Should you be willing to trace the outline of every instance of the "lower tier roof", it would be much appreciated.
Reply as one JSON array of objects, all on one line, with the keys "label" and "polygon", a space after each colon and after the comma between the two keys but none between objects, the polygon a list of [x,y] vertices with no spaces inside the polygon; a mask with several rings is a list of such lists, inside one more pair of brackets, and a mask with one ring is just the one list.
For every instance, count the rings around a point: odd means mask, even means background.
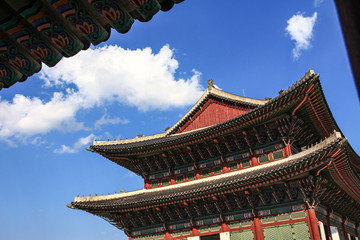
[{"label": "lower tier roof", "polygon": [[315,145],[303,151],[284,159],[243,170],[206,178],[190,182],[173,185],[155,189],[144,190],[105,196],[83,197],[76,197],[69,207],[73,208],[92,211],[117,208],[121,211],[128,211],[134,208],[172,202],[181,201],[202,196],[232,189],[242,189],[251,188],[266,184],[271,184],[278,181],[283,181],[295,178],[305,172],[309,172],[325,166],[328,164],[333,154],[347,144],[346,139],[342,137],[339,132],[335,132],[330,137]]}]

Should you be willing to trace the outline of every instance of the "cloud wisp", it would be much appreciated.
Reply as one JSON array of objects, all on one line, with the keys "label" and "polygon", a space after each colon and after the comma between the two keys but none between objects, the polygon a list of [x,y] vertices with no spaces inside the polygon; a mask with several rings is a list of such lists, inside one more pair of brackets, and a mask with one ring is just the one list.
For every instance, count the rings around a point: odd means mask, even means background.
[{"label": "cloud wisp", "polygon": [[[77,120],[77,113],[83,109],[90,109],[96,107],[106,107],[115,102],[134,107],[141,111],[163,110],[190,105],[200,97],[204,89],[200,84],[200,72],[193,70],[193,74],[188,78],[176,78],[176,72],[180,63],[175,59],[173,50],[166,44],[158,53],[154,53],[151,48],[138,49],[134,50],[124,49],[118,46],[108,46],[90,49],[82,52],[71,58],[64,59],[53,68],[44,67],[39,76],[44,81],[44,85],[52,96],[48,101],[37,97],[33,98],[18,94],[11,100],[0,99],[0,141],[7,142],[17,141],[41,134],[46,134],[54,130],[67,131],[90,130],[84,123]],[[105,116],[95,122],[86,124],[98,129],[105,124],[126,124],[127,120],[119,117],[113,118]]]},{"label": "cloud wisp", "polygon": [[90,142],[91,142],[95,139],[95,135],[93,134],[91,134],[86,137],[79,138],[73,145],[72,147],[66,145],[62,145],[61,148],[57,149],[54,150],[54,153],[61,154],[67,153],[69,154],[76,153],[85,146],[88,146]]},{"label": "cloud wisp", "polygon": [[290,35],[291,40],[295,40],[295,46],[292,51],[294,59],[297,60],[300,56],[303,50],[307,50],[311,46],[310,42],[313,37],[313,31],[314,27],[317,17],[317,12],[316,12],[310,17],[305,17],[302,13],[298,13],[292,16],[287,22],[287,26],[285,30],[288,35]]},{"label": "cloud wisp", "polygon": [[95,121],[94,126],[95,129],[102,129],[100,128],[104,125],[111,124],[115,125],[116,124],[128,124],[130,121],[128,119],[124,119],[117,117],[112,118],[107,116],[106,114],[99,119]]}]

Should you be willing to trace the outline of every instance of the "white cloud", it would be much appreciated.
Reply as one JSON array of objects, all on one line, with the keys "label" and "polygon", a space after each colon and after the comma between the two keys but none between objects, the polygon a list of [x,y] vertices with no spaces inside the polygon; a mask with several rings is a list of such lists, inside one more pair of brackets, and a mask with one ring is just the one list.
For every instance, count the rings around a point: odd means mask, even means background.
[{"label": "white cloud", "polygon": [[107,117],[109,116],[104,115],[94,123],[94,128],[97,129],[101,129],[102,125],[111,124],[115,125],[116,124],[128,124],[130,121],[126,119],[122,119],[118,117],[113,118]]},{"label": "white cloud", "polygon": [[65,59],[51,69],[45,67],[40,77],[45,80],[48,85],[58,85],[75,84],[83,100],[88,106],[101,105],[107,102],[117,101],[126,104],[130,106],[134,106],[143,111],[155,109],[165,110],[174,107],[181,107],[192,103],[197,100],[202,93],[203,89],[199,83],[200,73],[194,70],[192,76],[188,79],[175,79],[175,73],[179,66],[178,62],[173,56],[173,52],[167,44],[156,54],[153,53],[151,48],[147,48],[134,50],[126,50],[118,46],[107,46],[100,48],[90,49],[79,54],[74,57]]},{"label": "white cloud", "polygon": [[95,135],[93,134],[88,135],[90,136],[80,138],[74,143],[72,147],[66,145],[62,145],[61,148],[57,149],[54,150],[54,153],[62,154],[65,153],[75,153],[77,152],[85,146],[89,145],[89,143],[90,143],[95,139]]},{"label": "white cloud", "polygon": [[286,32],[290,35],[291,40],[295,40],[295,47],[292,51],[294,59],[298,59],[301,54],[302,50],[307,50],[310,46],[310,40],[312,39],[313,35],[313,30],[317,17],[317,12],[315,12],[312,17],[304,17],[303,14],[299,13],[295,15],[292,16],[287,22]]},{"label": "white cloud", "polygon": [[38,98],[37,97],[33,98],[26,97],[18,94],[10,101],[2,100],[0,98],[0,138],[4,140],[10,137],[13,137],[19,140],[28,136],[32,136],[37,134],[46,133],[54,129],[67,129],[70,125],[72,129],[83,129],[83,124],[75,122],[74,118],[76,113],[79,109],[81,100],[78,96],[78,94],[72,92],[65,95],[56,91],[50,101],[45,102]]},{"label": "white cloud", "polygon": [[[50,100],[44,100],[37,97],[32,98],[18,94],[11,100],[0,100],[0,141],[11,144],[13,139],[17,141],[41,134],[45,134],[53,130],[77,131],[81,129],[90,130],[77,120],[76,115],[80,109],[88,109],[98,106],[104,106],[116,102],[130,106],[133,106],[142,111],[155,110],[164,110],[176,107],[182,107],[193,103],[201,96],[203,89],[199,82],[201,73],[194,70],[192,76],[186,79],[174,77],[179,64],[173,55],[173,50],[167,44],[157,53],[153,53],[151,48],[132,50],[127,50],[117,46],[107,46],[100,48],[89,49],[81,52],[73,57],[64,59],[53,68],[44,67],[39,77],[44,80],[46,86],[54,86],[62,91],[52,93]],[[94,123],[94,127],[100,128],[104,124],[125,124],[127,120],[119,118],[112,118],[105,116]],[[63,152],[70,151],[65,146]]]}]

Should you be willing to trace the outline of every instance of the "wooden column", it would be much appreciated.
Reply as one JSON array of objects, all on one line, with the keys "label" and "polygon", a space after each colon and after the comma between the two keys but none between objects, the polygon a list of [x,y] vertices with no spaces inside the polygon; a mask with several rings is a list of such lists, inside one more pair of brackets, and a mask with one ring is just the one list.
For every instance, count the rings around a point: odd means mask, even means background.
[{"label": "wooden column", "polygon": [[195,179],[200,179],[201,177],[201,173],[200,169],[196,169],[195,172]]},{"label": "wooden column", "polygon": [[176,180],[174,175],[171,175],[170,178],[170,184],[176,184]]},{"label": "wooden column", "polygon": [[253,156],[251,158],[251,165],[252,167],[257,166],[259,165],[257,157]]},{"label": "wooden column", "polygon": [[310,232],[311,232],[312,239],[317,240],[321,240],[320,232],[319,230],[318,223],[317,225],[318,220],[316,216],[315,209],[313,208],[306,210],[308,216]]},{"label": "wooden column", "polygon": [[261,220],[257,217],[256,216],[253,220],[254,237],[255,240],[264,240],[264,235],[263,228],[261,222]]},{"label": "wooden column", "polygon": [[151,188],[150,181],[149,179],[145,179],[144,188],[146,189],[150,189]]},{"label": "wooden column", "polygon": [[222,172],[225,173],[229,173],[230,171],[228,165],[228,163],[223,163],[222,166]]},{"label": "wooden column", "polygon": [[227,223],[225,223],[225,222],[221,224],[221,232],[228,232],[230,229]]},{"label": "wooden column", "polygon": [[199,232],[197,228],[195,227],[193,227],[192,230],[192,236],[199,236]]},{"label": "wooden column", "polygon": [[348,240],[348,234],[347,234],[344,222],[343,218],[342,217],[342,228],[343,234],[346,240],[347,238]]},{"label": "wooden column", "polygon": [[172,237],[170,233],[168,231],[167,233],[166,231],[164,240],[172,240]]}]

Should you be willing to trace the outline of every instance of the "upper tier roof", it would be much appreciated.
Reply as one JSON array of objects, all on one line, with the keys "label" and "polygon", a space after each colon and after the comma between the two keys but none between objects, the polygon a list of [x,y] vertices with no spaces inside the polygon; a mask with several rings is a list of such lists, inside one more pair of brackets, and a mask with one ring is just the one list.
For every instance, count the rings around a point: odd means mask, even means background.
[{"label": "upper tier roof", "polygon": [[51,67],[58,63],[63,56],[70,57],[76,54],[81,50],[87,49],[91,44],[96,45],[107,40],[110,35],[111,27],[120,33],[126,33],[131,27],[135,19],[143,22],[148,21],[160,10],[167,11],[171,9],[175,3],[180,3],[184,0],[116,0],[112,1],[86,0],[6,0],[0,2],[0,89],[9,87],[19,81],[21,82],[40,70],[43,63]]},{"label": "upper tier roof", "polygon": [[[131,139],[108,141],[94,141],[92,146],[114,145],[121,144],[128,144],[140,142],[149,143],[148,140],[159,139],[166,136],[179,135],[183,133],[188,133],[207,128],[207,127],[221,123],[243,114],[264,104],[270,100],[261,100],[250,98],[240,96],[223,91],[214,87],[211,80],[209,79],[208,88],[201,97],[181,119],[163,133],[147,136],[143,136]],[[204,117],[211,117],[210,121],[201,124],[201,123],[196,126],[191,126],[195,121]],[[224,117],[219,116],[224,112],[226,113]],[[213,114],[212,117],[208,115]]]},{"label": "upper tier roof", "polygon": [[[130,150],[135,150],[142,151],[143,148],[149,146],[158,146],[162,144],[171,144],[194,137],[212,133],[213,135],[215,129],[223,133],[241,125],[240,123],[248,123],[269,111],[273,111],[277,114],[280,114],[273,109],[277,109],[288,112],[294,111],[302,100],[310,99],[310,106],[302,106],[303,109],[301,114],[306,118],[316,121],[323,120],[314,124],[322,136],[320,139],[326,137],[335,130],[340,131],[336,123],[333,118],[325,100],[319,81],[319,75],[315,74],[313,70],[309,70],[304,77],[294,84],[287,90],[282,92],[272,100],[260,100],[242,97],[222,91],[210,86],[199,100],[175,125],[165,132],[159,134],[131,139],[108,141],[99,141],[95,140],[88,150],[97,152],[118,151],[124,154]],[[207,100],[213,98],[219,98],[241,106],[246,106],[248,110],[230,119],[204,127],[195,129],[189,131],[177,132],[183,126],[190,121],[192,116],[194,116],[201,111],[201,108]],[[266,115],[261,121],[269,120],[269,114]],[[308,107],[315,111],[313,113],[308,114]],[[313,106],[315,101],[319,101],[315,110]],[[280,109],[284,104],[286,109]]]}]

